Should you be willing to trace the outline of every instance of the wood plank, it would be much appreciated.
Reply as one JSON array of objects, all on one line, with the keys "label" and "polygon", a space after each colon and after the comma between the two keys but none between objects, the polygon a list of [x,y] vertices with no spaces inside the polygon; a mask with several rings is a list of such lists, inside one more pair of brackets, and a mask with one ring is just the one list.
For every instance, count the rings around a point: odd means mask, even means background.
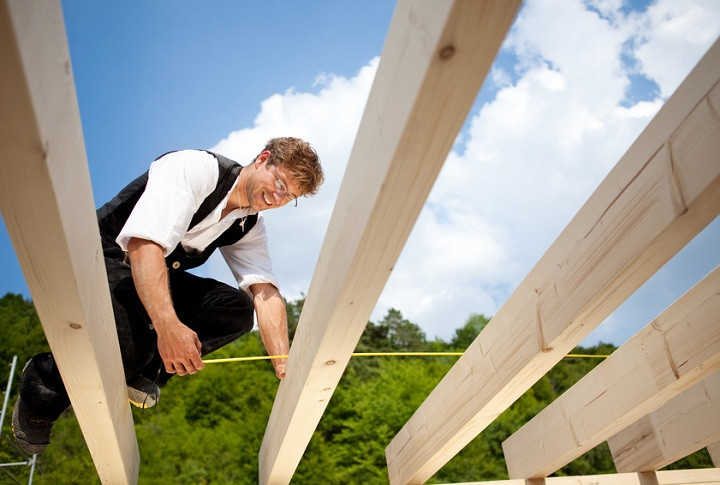
[{"label": "wood plank", "polygon": [[720,440],[720,371],[715,373],[696,384],[652,413],[645,416],[608,440],[615,465],[618,472],[637,472],[658,470],[670,464]]},{"label": "wood plank", "polygon": [[520,0],[400,0],[395,10],[376,76],[350,158],[290,352],[287,377],[280,385],[260,452],[260,483],[288,483],[344,370],[443,163],[450,150],[519,6]]},{"label": "wood plank", "polygon": [[716,443],[709,445],[707,448],[714,466],[720,468],[720,442],[716,442]]},{"label": "wood plank", "polygon": [[503,444],[507,467],[511,478],[535,478],[547,476],[670,400],[720,368],[720,265],[615,352],[506,440]]},{"label": "wood plank", "polygon": [[28,2],[24,0],[2,0],[0,4],[0,64],[4,67],[0,82],[0,209],[49,343],[57,362],[76,415],[101,480],[105,483],[137,483],[139,454],[125,385],[101,248],[60,1]]},{"label": "wood plank", "polygon": [[720,106],[720,91],[715,87],[720,77],[720,44],[716,43],[659,112],[478,337],[397,435],[386,449],[391,483],[423,483],[537,381],[720,212],[720,140],[717,113]]},{"label": "wood plank", "polygon": [[606,474],[602,475],[574,476],[552,477],[541,479],[518,479],[457,483],[451,485],[688,485],[695,484],[699,485],[720,483],[720,469],[716,468],[680,470],[673,470],[653,472]]}]

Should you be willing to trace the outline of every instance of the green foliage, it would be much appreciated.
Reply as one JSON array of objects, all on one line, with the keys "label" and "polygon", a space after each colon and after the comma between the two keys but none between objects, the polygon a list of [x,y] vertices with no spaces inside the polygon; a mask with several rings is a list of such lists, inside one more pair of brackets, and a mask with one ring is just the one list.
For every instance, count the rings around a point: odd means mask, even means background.
[{"label": "green foliage", "polygon": [[[2,432],[11,435],[9,423],[13,404],[18,390],[18,379],[26,361],[37,353],[48,351],[49,348],[33,304],[17,294],[8,293],[0,299],[0,352],[0,386],[4,393],[7,386],[8,377],[13,356],[17,356],[17,362],[12,385],[8,411]],[[0,442],[0,463],[12,463],[24,461],[23,457],[8,443],[3,438]],[[22,481],[27,482],[29,475],[29,467],[16,466],[6,469]],[[0,483],[6,483],[1,480],[7,477],[1,476]]]},{"label": "green foliage", "polygon": [[[553,384],[553,389],[558,395],[562,394],[596,366],[604,360],[601,358],[578,358],[568,357],[556,365],[548,374]],[[610,344],[600,343],[597,347],[586,349],[577,346],[570,354],[593,355],[610,355],[616,348]]]},{"label": "green foliage", "polygon": [[416,325],[403,318],[401,312],[391,308],[381,322],[379,322],[379,327],[386,330],[387,339],[391,349],[399,351],[403,350],[407,351],[412,350],[426,350],[426,341],[424,332]]},{"label": "green foliage", "polygon": [[302,309],[305,302],[305,296],[297,300],[290,302],[286,302],[286,308],[288,327],[289,336],[291,341],[293,340],[294,336],[299,320]]},{"label": "green foliage", "polygon": [[[163,390],[159,404],[150,410],[132,409],[141,456],[139,484],[254,484],[258,482],[258,454],[278,386],[271,364],[266,361],[213,364],[194,376],[174,377]],[[297,469],[292,484],[387,484],[385,447],[458,359],[454,358],[374,357],[352,359],[338,385]],[[428,483],[444,483],[507,478],[501,443],[602,360],[574,358],[561,361],[431,478]],[[380,322],[369,322],[356,351],[434,351],[465,350],[489,321],[484,315],[471,315],[465,325],[457,330],[450,344],[440,340],[428,341],[419,327],[403,317],[400,311],[392,308]],[[34,484],[99,484],[96,472],[75,417],[70,409],[55,424],[52,443],[41,457]],[[0,327],[3,337],[0,347],[0,356],[7,362],[17,353],[20,364],[37,352],[48,349],[32,303],[10,293],[0,300]],[[615,472],[607,446],[603,444],[564,467],[557,474],[587,474]],[[256,331],[213,353],[209,358],[261,355],[266,352]],[[711,467],[709,455],[703,450],[674,465],[683,468]],[[294,336],[304,299],[287,303],[289,330]],[[575,354],[610,354],[615,348],[605,344],[590,349],[575,348]],[[21,458],[10,446],[0,446],[0,460],[17,461]],[[27,469],[15,474],[27,478]]]},{"label": "green foliage", "polygon": [[[50,351],[36,312],[32,303],[26,300],[20,295],[8,293],[0,299],[0,335],[2,335],[2,342],[0,346],[0,362],[10,363],[14,355],[18,356],[18,360],[15,377],[17,380],[25,363],[34,355],[40,352]],[[7,383],[8,373],[0,372],[0,382],[4,390]]]},{"label": "green foliage", "polygon": [[489,319],[482,314],[472,314],[463,327],[457,329],[454,336],[451,341],[450,345],[456,350],[463,351],[469,347],[485,326],[489,323]]}]

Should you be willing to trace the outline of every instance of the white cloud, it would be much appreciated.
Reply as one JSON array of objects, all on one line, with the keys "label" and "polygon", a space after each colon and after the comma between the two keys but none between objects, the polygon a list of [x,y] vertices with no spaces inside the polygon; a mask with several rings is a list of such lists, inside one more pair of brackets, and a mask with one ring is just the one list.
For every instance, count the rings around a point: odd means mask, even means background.
[{"label": "white cloud", "polygon": [[[719,33],[720,2],[662,0],[642,13],[624,13],[620,1],[591,1],[591,11],[582,0],[558,2],[527,0],[504,46],[516,52],[517,66],[495,66],[491,77],[498,94],[473,114],[467,133],[445,164],[371,319],[379,320],[390,306],[400,309],[407,318],[421,326],[429,336],[449,340],[471,313],[494,314],[660,107],[663,101],[651,98],[630,104],[626,98],[632,77],[638,70],[661,86],[663,96],[671,92]],[[318,196],[301,200],[298,208],[266,213],[275,267],[287,296],[294,299],[308,287],[377,64],[375,59],[350,80],[327,73],[318,78],[318,93],[287,92],[265,99],[253,127],[232,133],[214,149],[240,160],[249,160],[270,137],[290,134],[305,138],[315,145],[323,160],[328,180]],[[603,340],[612,340],[618,320],[603,327]]]},{"label": "white cloud", "polygon": [[[300,199],[297,208],[287,207],[281,210],[266,212],[265,216],[274,268],[280,280],[285,298],[294,299],[306,292],[316,263],[341,181],[377,66],[378,59],[374,59],[360,69],[357,75],[350,79],[330,74],[320,74],[315,84],[318,89],[316,93],[299,92],[292,88],[281,94],[276,94],[263,101],[253,127],[232,132],[211,149],[243,163],[252,160],[270,138],[278,136],[297,136],[310,142],[320,156],[326,180],[316,196]],[[214,277],[230,282],[232,277],[220,257],[211,260],[208,270]]]},{"label": "white cloud", "polygon": [[[631,39],[642,36],[643,46],[652,45],[665,26],[651,10],[646,15],[622,13],[620,2],[594,2],[595,11],[587,10],[582,2],[527,1],[504,45],[518,57],[516,82],[509,84],[503,69],[490,80],[497,80],[497,96],[473,115],[462,152],[451,155],[443,168],[426,207],[392,275],[374,316],[378,318],[387,306],[398,306],[411,320],[419,323],[428,334],[448,340],[473,311],[492,314],[506,299],[661,106],[661,99],[643,101],[627,106],[626,97],[634,67],[622,61]],[[686,63],[650,56],[642,64],[669,73],[677,73],[674,88],[692,67]],[[622,343],[627,333],[616,316],[614,324],[603,325],[595,339]],[[444,253],[464,257],[464,270],[443,268]],[[706,36],[703,44],[685,46],[698,57],[710,44]],[[434,237],[442,244],[441,255],[428,250]],[[718,24],[719,15],[710,15],[705,24]],[[475,251],[468,250],[468,241],[477,241]],[[667,8],[658,3],[654,9]]]},{"label": "white cloud", "polygon": [[668,97],[720,34],[720,3],[716,0],[675,0],[658,2],[648,8],[647,13],[639,22],[638,32],[640,44],[637,53],[641,71],[660,85],[662,97]]}]

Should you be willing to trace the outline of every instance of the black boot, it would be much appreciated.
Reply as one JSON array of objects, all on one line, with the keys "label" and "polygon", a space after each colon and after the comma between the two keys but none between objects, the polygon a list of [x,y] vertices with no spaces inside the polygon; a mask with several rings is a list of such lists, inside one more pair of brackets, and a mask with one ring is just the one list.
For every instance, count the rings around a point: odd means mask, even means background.
[{"label": "black boot", "polygon": [[141,375],[135,375],[127,380],[127,389],[130,402],[137,407],[144,408],[148,408],[152,407],[158,402],[160,395],[160,387],[151,380]]},{"label": "black boot", "polygon": [[13,432],[19,445],[27,454],[38,454],[43,452],[49,443],[52,425],[70,404],[66,391],[53,357],[50,353],[41,353],[30,359],[23,369],[20,380],[19,395],[13,410],[12,423]]},{"label": "black boot", "polygon": [[50,442],[51,429],[54,421],[49,419],[36,416],[27,406],[24,402],[21,396],[19,396],[14,407],[12,417],[12,429],[17,442],[21,449],[29,455],[38,454],[43,453]]}]

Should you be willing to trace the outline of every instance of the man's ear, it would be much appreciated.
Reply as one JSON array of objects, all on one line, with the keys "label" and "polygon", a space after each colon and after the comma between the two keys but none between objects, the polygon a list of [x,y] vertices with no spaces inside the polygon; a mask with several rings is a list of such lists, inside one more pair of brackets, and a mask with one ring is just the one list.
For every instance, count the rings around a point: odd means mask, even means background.
[{"label": "man's ear", "polygon": [[256,168],[259,168],[266,164],[270,158],[271,154],[269,151],[265,150],[258,155],[255,160],[254,163],[256,166]]}]

